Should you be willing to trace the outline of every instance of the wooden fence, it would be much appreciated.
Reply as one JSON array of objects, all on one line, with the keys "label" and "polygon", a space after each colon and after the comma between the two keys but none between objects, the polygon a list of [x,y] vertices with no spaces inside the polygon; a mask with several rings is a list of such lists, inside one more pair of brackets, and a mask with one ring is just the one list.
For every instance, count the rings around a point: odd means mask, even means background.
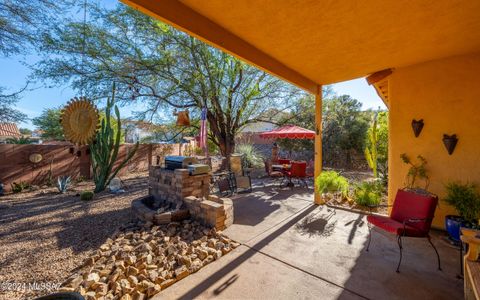
[{"label": "wooden fence", "polygon": [[[11,183],[24,181],[30,184],[41,185],[48,183],[51,179],[55,182],[58,176],[67,175],[77,178],[81,176],[86,179],[91,179],[91,162],[89,146],[59,145],[40,145],[0,144],[0,183],[3,183],[5,191],[10,191],[11,187]],[[127,172],[146,171],[151,164],[155,165],[162,162],[165,155],[179,155],[182,149],[180,144],[141,144],[133,157],[124,169],[120,172],[119,176],[125,175]],[[116,166],[120,163],[133,148],[134,144],[123,144],[120,148]],[[33,154],[40,154],[43,159],[37,163],[32,163],[30,159]]]}]

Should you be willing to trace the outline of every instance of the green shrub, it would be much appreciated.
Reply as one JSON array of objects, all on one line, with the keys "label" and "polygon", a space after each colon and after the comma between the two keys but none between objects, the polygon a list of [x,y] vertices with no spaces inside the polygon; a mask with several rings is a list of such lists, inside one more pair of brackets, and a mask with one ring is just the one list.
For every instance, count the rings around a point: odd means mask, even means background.
[{"label": "green shrub", "polygon": [[237,153],[242,154],[242,163],[245,165],[243,166],[249,168],[262,167],[263,165],[263,158],[261,154],[256,150],[252,144],[241,144],[236,146],[236,151]]},{"label": "green shrub", "polygon": [[380,204],[384,190],[383,184],[379,181],[371,181],[369,182],[363,182],[355,186],[353,193],[353,197],[355,202],[359,205],[368,206],[375,206]]},{"label": "green shrub", "polygon": [[445,202],[451,205],[456,208],[461,217],[465,219],[468,223],[478,224],[478,219],[480,216],[480,195],[475,184],[470,183],[464,184],[451,182],[446,185],[447,196],[444,199]]},{"label": "green shrub", "polygon": [[82,191],[80,194],[80,199],[84,201],[89,201],[93,199],[94,193],[91,191]]},{"label": "green shrub", "polygon": [[349,186],[348,180],[335,171],[322,171],[320,175],[315,179],[315,184],[317,188],[320,193],[333,192],[340,192],[344,198],[348,196]]},{"label": "green shrub", "polygon": [[29,188],[31,186],[26,182],[22,181],[18,183],[14,182],[11,184],[11,188],[13,193],[19,193]]}]

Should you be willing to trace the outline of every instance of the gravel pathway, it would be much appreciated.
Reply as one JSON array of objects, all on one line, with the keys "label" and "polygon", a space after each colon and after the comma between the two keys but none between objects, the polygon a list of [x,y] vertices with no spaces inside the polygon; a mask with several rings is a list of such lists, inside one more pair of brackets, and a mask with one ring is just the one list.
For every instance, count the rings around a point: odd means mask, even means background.
[{"label": "gravel pathway", "polygon": [[48,285],[60,284],[81,265],[86,258],[101,245],[122,225],[134,219],[130,206],[132,200],[147,194],[148,190],[148,174],[135,174],[124,180],[126,187],[126,193],[115,195],[105,192],[95,195],[94,199],[89,202],[81,201],[77,195],[80,190],[93,190],[92,182],[83,182],[78,184],[66,194],[58,194],[56,188],[52,188],[0,197],[0,299],[29,299],[33,297],[48,294]]}]

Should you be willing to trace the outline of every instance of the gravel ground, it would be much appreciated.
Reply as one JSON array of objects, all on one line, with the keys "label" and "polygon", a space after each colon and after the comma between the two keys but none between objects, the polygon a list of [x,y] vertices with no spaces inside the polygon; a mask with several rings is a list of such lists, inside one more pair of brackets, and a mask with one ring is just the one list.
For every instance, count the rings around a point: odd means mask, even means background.
[{"label": "gravel ground", "polygon": [[126,187],[126,192],[118,195],[113,195],[107,192],[96,194],[94,200],[87,202],[81,201],[77,195],[80,190],[93,190],[93,185],[90,181],[77,184],[66,194],[59,194],[55,188],[51,188],[0,197],[0,299],[28,299],[49,293],[41,284],[60,284],[82,264],[84,260],[96,250],[122,225],[134,219],[130,206],[132,200],[147,194],[148,190],[148,173],[132,174],[127,178],[122,178]]}]

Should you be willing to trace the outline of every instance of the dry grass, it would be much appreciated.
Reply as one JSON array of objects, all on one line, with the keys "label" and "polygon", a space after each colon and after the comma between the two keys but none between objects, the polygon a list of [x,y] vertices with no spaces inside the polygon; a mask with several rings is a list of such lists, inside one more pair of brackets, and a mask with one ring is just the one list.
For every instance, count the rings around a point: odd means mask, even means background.
[{"label": "dry grass", "polygon": [[[105,192],[97,194],[93,200],[88,202],[81,201],[78,193],[83,190],[93,190],[93,185],[90,181],[77,184],[67,194],[59,194],[56,188],[50,188],[38,191],[7,195],[0,198],[0,285],[0,299],[30,298],[48,293],[48,291],[36,291],[28,289],[28,283],[61,283],[95,250],[122,225],[134,219],[130,206],[132,200],[147,194],[148,190],[148,177],[146,173],[133,174],[123,180],[126,186],[126,193],[115,195]],[[19,291],[6,290],[6,282],[21,284],[26,284],[27,290],[21,286]]]}]

